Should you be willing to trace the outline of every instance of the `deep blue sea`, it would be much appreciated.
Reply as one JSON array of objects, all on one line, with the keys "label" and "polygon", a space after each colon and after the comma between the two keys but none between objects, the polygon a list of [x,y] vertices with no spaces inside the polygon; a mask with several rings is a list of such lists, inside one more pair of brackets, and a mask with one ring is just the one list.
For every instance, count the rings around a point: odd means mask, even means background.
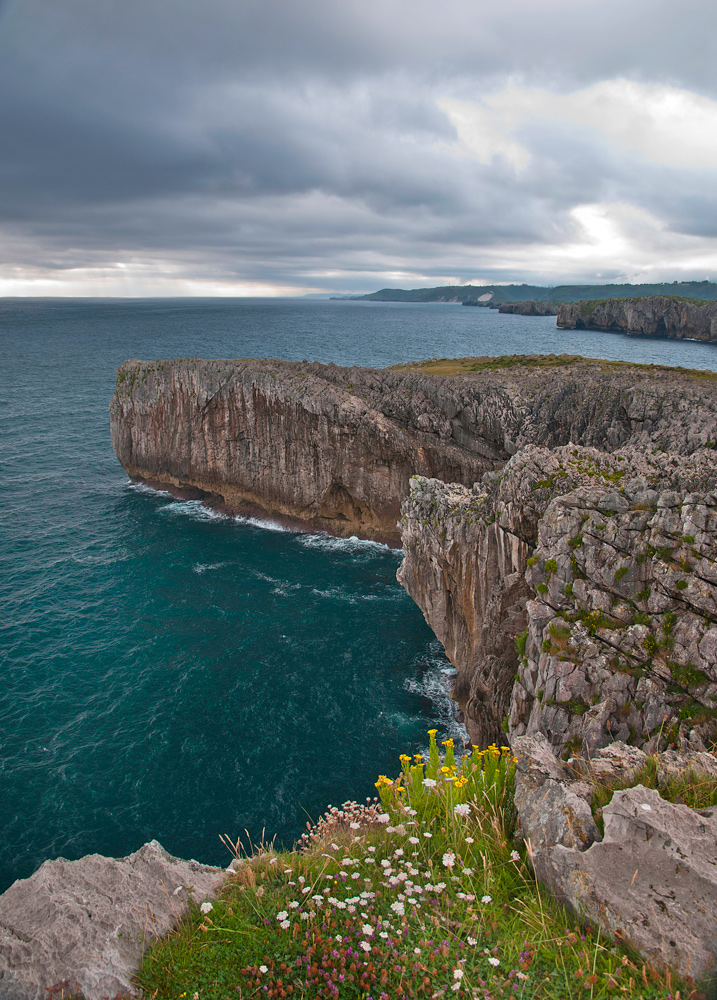
[{"label": "deep blue sea", "polygon": [[276,525],[234,520],[212,514],[201,505],[132,486],[114,457],[109,438],[108,410],[116,367],[127,358],[269,357],[379,366],[433,356],[564,352],[717,370],[717,346],[555,329],[555,318],[526,318],[455,306],[295,300],[4,300],[0,300],[0,820],[0,891],[50,857],[76,858],[90,852],[124,856],[154,836],[172,853],[216,864],[230,861],[218,834],[266,836],[288,846],[328,805],[373,794],[376,775],[397,772],[397,754],[425,746],[425,730],[433,723],[445,734],[460,734],[447,693],[448,663],[417,608],[394,580],[401,554],[379,545],[280,530]]}]

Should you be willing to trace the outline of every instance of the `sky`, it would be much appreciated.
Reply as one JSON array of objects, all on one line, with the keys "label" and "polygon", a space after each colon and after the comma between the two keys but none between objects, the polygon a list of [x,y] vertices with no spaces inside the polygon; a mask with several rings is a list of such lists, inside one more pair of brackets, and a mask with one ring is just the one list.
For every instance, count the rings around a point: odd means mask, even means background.
[{"label": "sky", "polygon": [[454,284],[717,280],[717,76],[714,59],[717,5],[711,0],[200,0],[0,0],[0,295],[186,296],[336,294]]}]

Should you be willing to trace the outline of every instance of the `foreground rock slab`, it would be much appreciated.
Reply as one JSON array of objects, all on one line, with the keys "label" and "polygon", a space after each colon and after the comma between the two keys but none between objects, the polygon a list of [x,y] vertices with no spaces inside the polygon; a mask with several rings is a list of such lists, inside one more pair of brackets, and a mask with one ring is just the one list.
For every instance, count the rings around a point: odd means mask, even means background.
[{"label": "foreground rock slab", "polygon": [[31,878],[16,881],[0,898],[0,1000],[40,1000],[47,997],[46,989],[66,980],[81,990],[88,1000],[97,1000],[132,991],[131,977],[137,972],[146,944],[170,930],[186,911],[191,898],[198,904],[213,898],[226,876],[224,870],[172,857],[154,840],[126,858],[115,859],[94,854],[73,862],[62,859],[46,861]]}]

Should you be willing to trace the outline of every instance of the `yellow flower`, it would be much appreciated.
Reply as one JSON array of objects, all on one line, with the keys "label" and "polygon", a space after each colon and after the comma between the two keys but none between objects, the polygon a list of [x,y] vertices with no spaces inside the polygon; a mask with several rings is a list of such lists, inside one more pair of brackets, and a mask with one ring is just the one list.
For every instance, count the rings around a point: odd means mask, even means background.
[{"label": "yellow flower", "polygon": [[418,763],[422,762],[423,758],[424,757],[420,754],[414,754],[414,759],[416,763]]},{"label": "yellow flower", "polygon": [[453,747],[454,743],[453,739],[450,738],[442,742],[442,745],[448,747]]},{"label": "yellow flower", "polygon": [[427,731],[429,736],[431,735],[435,735],[437,733],[437,729],[430,729]]},{"label": "yellow flower", "polygon": [[401,754],[398,759],[402,762],[407,762],[411,760],[410,756],[405,754]]}]

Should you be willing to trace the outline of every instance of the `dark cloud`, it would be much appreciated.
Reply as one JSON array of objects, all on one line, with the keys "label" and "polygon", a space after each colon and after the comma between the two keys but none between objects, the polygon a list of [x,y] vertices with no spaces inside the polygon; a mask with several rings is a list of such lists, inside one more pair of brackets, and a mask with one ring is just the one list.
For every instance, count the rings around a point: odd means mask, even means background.
[{"label": "dark cloud", "polygon": [[[600,239],[599,218],[591,235],[580,206],[601,205],[635,249],[613,264],[616,277],[633,267],[681,267],[689,257],[708,258],[717,229],[714,171],[708,148],[702,165],[661,162],[648,138],[639,142],[599,126],[620,104],[601,81],[633,80],[647,120],[662,112],[650,88],[670,86],[695,97],[697,113],[709,115],[716,94],[710,42],[716,17],[712,3],[665,0],[545,0],[508,0],[501,5],[449,0],[438,8],[432,0],[372,0],[352,5],[320,0],[141,0],[99,3],[95,0],[0,0],[0,278],[77,274],[124,264],[127,269],[217,283],[240,281],[333,289],[370,288],[389,274],[437,278],[587,278],[610,270],[599,246],[593,261],[569,255],[571,244]],[[467,141],[445,101],[479,107],[475,133]],[[592,104],[558,105],[552,98],[596,88]],[[599,107],[582,123],[580,108]],[[542,111],[530,94],[546,94]]]}]

